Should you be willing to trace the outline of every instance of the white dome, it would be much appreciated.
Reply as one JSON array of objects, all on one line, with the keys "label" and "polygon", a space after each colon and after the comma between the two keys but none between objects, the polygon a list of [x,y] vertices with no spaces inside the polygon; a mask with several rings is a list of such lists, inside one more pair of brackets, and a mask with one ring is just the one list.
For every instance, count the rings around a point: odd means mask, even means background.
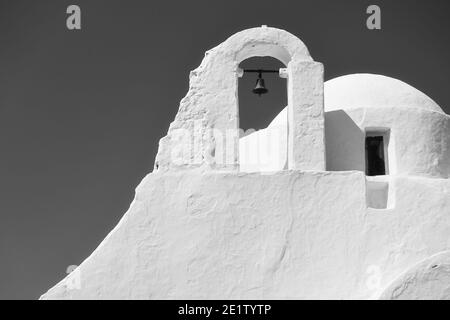
[{"label": "white dome", "polygon": [[[382,111],[375,113],[382,118],[366,118],[364,124],[374,128],[382,124],[391,126],[395,123],[403,129],[396,131],[400,134],[412,126],[420,127],[422,120],[411,115],[408,119],[402,119],[405,112],[393,113],[393,110],[402,111],[396,108],[411,108],[432,111],[426,118],[426,123],[433,124],[427,127],[444,126],[445,131],[445,124],[438,123],[434,126],[434,121],[444,121],[441,117],[449,118],[433,100],[415,88],[399,80],[380,75],[368,74],[351,74],[327,81],[324,85],[324,103],[325,112],[330,112],[336,110],[345,110],[365,108],[374,108],[372,109],[389,108],[389,115]],[[249,172],[258,171],[274,171],[281,170],[285,167],[287,160],[287,106],[273,120],[267,128],[258,131],[240,139],[240,170]],[[424,131],[424,137],[428,137],[432,140],[423,144],[427,146],[432,144],[434,133]],[[403,144],[411,146],[412,142],[408,140]],[[410,137],[411,133],[403,136]],[[448,169],[442,169],[445,173]]]},{"label": "white dome", "polygon": [[324,87],[324,99],[325,111],[330,111],[342,109],[368,108],[397,107],[403,107],[424,109],[432,111],[444,113],[442,109],[430,98],[426,95],[413,87],[399,80],[387,76],[372,74],[352,74],[338,77],[325,82]]},{"label": "white dome", "polygon": [[[422,109],[444,113],[444,111],[430,98],[422,92],[402,81],[389,77],[381,75],[364,73],[365,74],[351,74],[342,76],[329,80],[324,83],[324,106],[325,112],[343,109],[369,108],[392,107],[405,107]],[[285,126],[287,122],[287,106],[272,120],[269,126]]]}]

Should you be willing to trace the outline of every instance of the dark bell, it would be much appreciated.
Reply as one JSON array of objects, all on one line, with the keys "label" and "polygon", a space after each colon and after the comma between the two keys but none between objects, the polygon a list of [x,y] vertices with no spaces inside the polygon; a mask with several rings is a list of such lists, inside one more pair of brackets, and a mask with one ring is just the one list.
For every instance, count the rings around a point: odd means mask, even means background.
[{"label": "dark bell", "polygon": [[256,82],[256,86],[255,87],[252,91],[252,92],[261,96],[261,94],[264,94],[268,92],[268,90],[265,86],[264,79],[262,79],[261,74],[260,74]]}]

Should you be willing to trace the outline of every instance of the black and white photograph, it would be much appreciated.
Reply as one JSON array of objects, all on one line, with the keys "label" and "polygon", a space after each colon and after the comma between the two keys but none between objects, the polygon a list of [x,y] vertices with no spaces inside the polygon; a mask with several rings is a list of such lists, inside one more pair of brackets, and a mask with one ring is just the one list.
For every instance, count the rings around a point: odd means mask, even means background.
[{"label": "black and white photograph", "polygon": [[210,1],[78,0],[0,0],[0,300],[39,300],[38,305],[48,300],[166,300],[164,315],[182,318],[272,319],[280,315],[280,300],[295,304],[305,300],[450,300],[450,1],[440,0],[300,0]]}]

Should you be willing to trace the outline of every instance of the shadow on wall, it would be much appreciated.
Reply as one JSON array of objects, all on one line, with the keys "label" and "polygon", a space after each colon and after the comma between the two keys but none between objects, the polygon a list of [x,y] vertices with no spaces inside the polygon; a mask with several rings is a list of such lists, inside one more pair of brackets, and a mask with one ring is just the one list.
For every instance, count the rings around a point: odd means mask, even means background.
[{"label": "shadow on wall", "polygon": [[345,111],[341,110],[325,112],[325,134],[326,156],[327,171],[341,171],[354,170],[365,171],[365,154],[364,152],[365,134],[348,115]]}]

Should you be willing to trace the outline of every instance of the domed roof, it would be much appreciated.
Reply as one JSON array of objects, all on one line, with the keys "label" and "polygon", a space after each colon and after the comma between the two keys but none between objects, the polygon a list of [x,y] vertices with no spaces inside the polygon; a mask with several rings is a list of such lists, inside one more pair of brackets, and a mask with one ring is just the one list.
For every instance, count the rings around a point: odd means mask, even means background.
[{"label": "domed roof", "polygon": [[353,74],[342,76],[326,81],[324,85],[324,97],[325,111],[330,111],[342,109],[393,107],[403,107],[423,109],[444,113],[442,109],[430,98],[426,95],[413,87],[399,80],[386,76],[366,73],[364,74]]}]

